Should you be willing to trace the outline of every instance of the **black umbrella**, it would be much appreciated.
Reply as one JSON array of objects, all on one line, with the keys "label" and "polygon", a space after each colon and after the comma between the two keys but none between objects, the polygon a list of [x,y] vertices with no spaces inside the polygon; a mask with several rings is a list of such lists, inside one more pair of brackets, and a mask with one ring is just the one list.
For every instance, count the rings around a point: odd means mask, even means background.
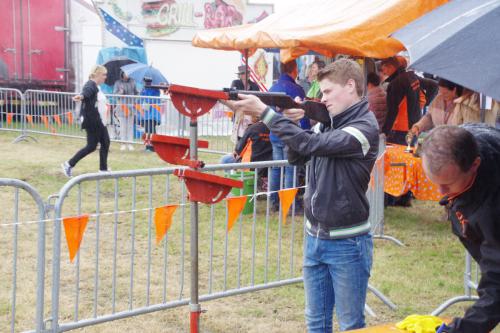
[{"label": "black umbrella", "polygon": [[392,35],[404,44],[410,55],[411,67],[418,70],[431,73],[464,86],[472,90],[482,93],[500,101],[500,0],[454,0],[436,9],[404,27]]},{"label": "black umbrella", "polygon": [[113,86],[116,81],[121,78],[120,77],[121,67],[128,64],[137,63],[137,61],[129,59],[129,58],[122,56],[118,56],[120,57],[115,57],[111,59],[105,63],[104,64],[108,72],[107,73],[107,77],[105,83],[111,86]]}]

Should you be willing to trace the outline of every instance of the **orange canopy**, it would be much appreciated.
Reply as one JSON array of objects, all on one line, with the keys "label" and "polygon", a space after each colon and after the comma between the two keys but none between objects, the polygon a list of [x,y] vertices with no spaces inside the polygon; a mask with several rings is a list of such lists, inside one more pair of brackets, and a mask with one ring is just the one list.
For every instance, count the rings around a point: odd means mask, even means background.
[{"label": "orange canopy", "polygon": [[384,58],[392,56],[404,49],[403,45],[398,41],[388,36],[405,25],[435,8],[449,1],[446,0],[309,0],[281,13],[276,13],[255,24],[199,31],[192,40],[193,46],[225,50],[239,50],[261,48],[281,48],[281,61],[287,61],[312,51],[331,57],[340,54],[378,58]]}]

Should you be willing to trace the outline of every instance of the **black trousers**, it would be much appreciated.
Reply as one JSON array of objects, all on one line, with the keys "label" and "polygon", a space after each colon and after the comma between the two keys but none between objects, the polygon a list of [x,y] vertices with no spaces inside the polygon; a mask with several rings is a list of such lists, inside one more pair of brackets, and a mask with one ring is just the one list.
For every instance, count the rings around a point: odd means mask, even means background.
[{"label": "black trousers", "polygon": [[99,169],[104,171],[108,169],[107,164],[107,160],[110,144],[110,140],[107,128],[103,125],[95,129],[90,130],[86,129],[87,137],[87,145],[76,153],[69,161],[69,165],[73,167],[82,159],[89,154],[96,150],[98,142],[100,144],[100,153],[99,151],[100,162]]}]

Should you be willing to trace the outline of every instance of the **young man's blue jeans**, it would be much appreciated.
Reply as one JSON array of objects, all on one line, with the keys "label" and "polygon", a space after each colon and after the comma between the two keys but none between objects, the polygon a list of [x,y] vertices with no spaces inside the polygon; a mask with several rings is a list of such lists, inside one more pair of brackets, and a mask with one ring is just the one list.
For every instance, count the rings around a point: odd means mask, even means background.
[{"label": "young man's blue jeans", "polygon": [[[281,185],[282,167],[273,167],[271,171],[271,175],[269,183],[270,191],[274,191],[271,195],[271,202],[276,205],[279,202],[278,195],[275,191],[279,190]],[[273,160],[286,160],[287,157],[284,151],[284,145],[282,141],[278,139],[277,140],[271,137],[272,150],[273,156]],[[284,167],[284,175],[283,188],[290,188],[294,187],[294,167]]]},{"label": "young man's blue jeans", "polygon": [[317,238],[307,234],[304,246],[304,265],[303,269],[306,304],[305,314],[308,333],[331,333],[333,312],[334,306],[341,331],[363,328],[365,324],[364,310],[368,281],[372,264],[372,256],[373,248],[372,237],[368,234],[350,238],[330,240]]}]

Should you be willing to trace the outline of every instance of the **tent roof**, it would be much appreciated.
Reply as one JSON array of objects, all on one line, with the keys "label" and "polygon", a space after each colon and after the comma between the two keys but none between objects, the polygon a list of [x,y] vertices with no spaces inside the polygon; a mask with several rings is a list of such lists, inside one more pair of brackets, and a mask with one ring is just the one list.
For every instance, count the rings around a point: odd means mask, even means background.
[{"label": "tent roof", "polygon": [[313,51],[332,57],[338,54],[379,58],[386,58],[404,50],[404,46],[398,41],[388,36],[417,18],[448,1],[449,0],[423,0],[419,1],[405,0],[309,0],[280,13],[275,13],[255,24],[199,31],[192,40],[193,46],[225,50],[239,50],[261,48],[280,48],[282,61],[290,60],[308,52]]}]

